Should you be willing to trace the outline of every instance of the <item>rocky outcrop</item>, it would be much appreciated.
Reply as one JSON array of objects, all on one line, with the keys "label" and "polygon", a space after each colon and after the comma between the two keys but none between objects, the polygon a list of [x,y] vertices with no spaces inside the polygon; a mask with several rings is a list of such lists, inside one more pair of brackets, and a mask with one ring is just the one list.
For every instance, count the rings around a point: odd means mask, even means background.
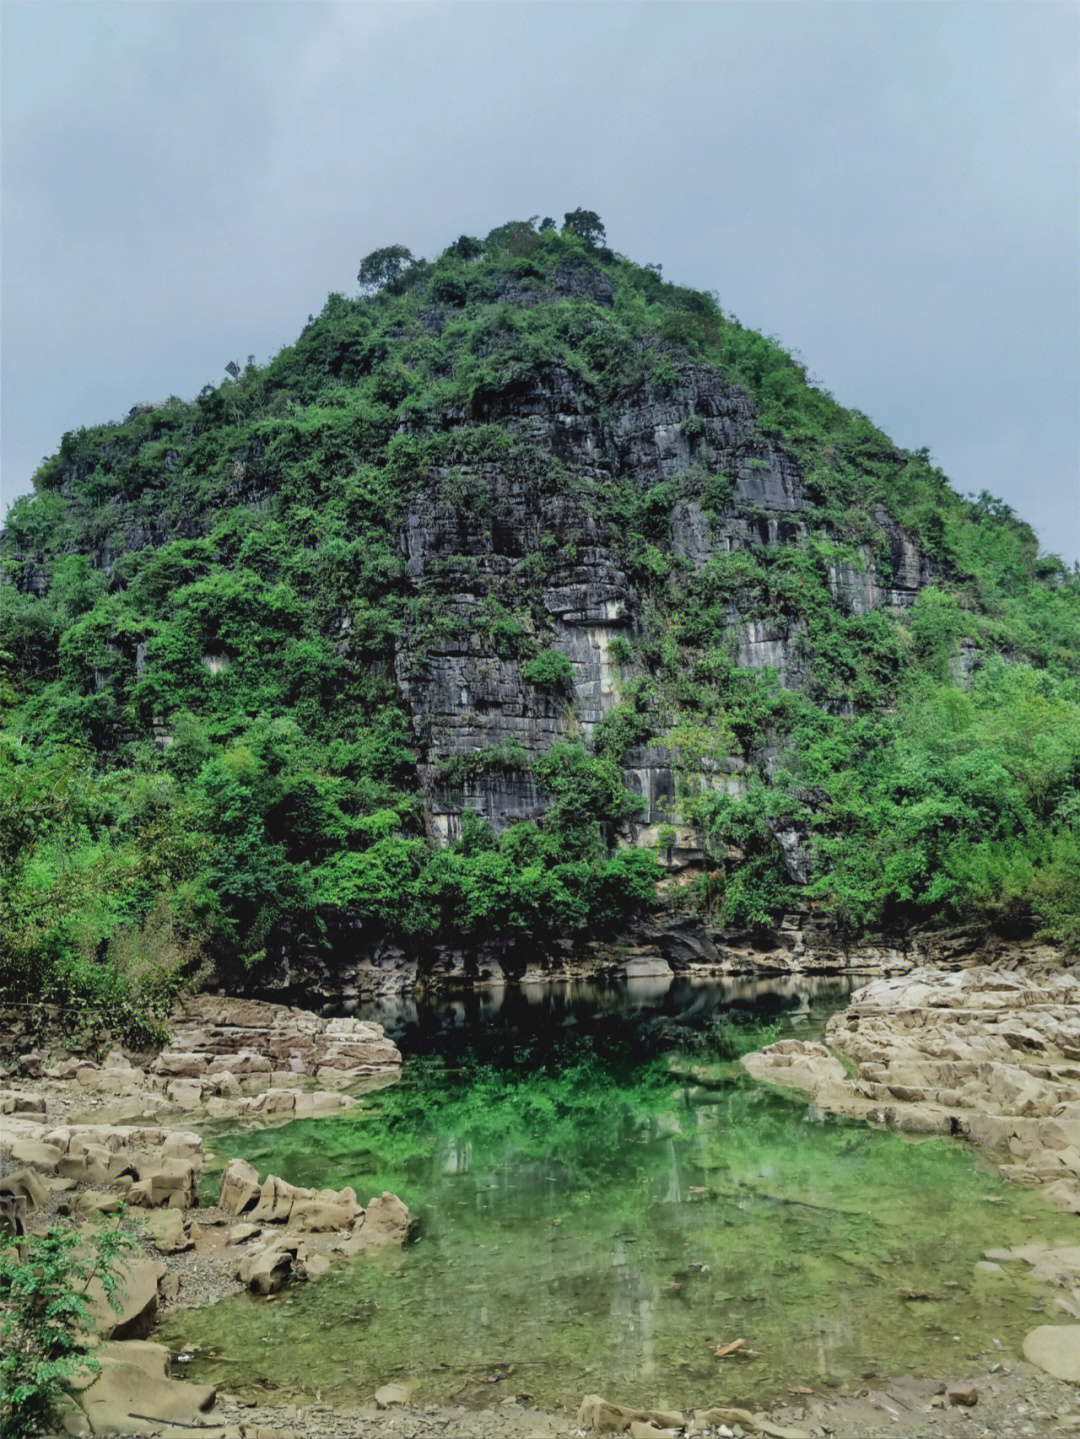
[{"label": "rocky outcrop", "polygon": [[[528,773],[528,762],[570,733],[587,741],[619,696],[619,673],[611,654],[612,640],[638,631],[643,599],[629,574],[620,535],[607,528],[586,496],[614,485],[641,494],[669,480],[675,486],[661,546],[693,573],[732,553],[807,542],[812,499],[798,466],[776,440],[760,433],[749,396],[707,368],[674,356],[664,381],[644,380],[604,405],[571,368],[554,362],[538,366],[504,389],[479,395],[471,412],[443,416],[447,429],[477,421],[496,423],[543,460],[517,467],[458,455],[453,466],[433,467],[410,504],[399,531],[408,587],[417,600],[395,646],[395,674],[417,738],[419,772],[434,838],[454,839],[463,809],[481,812],[498,829],[543,812],[544,800]],[[904,610],[940,573],[915,540],[879,506],[873,514],[882,542],[832,566],[827,581],[836,604],[856,615],[881,606]],[[728,638],[738,665],[775,670],[783,686],[798,690],[808,682],[806,619],[790,612],[757,614],[752,598],[736,591],[727,609]],[[522,664],[538,641],[561,650],[571,663],[572,681],[566,693],[545,692],[524,679]],[[725,477],[731,496],[721,508],[708,507],[690,479],[696,471]],[[496,633],[486,608],[494,599],[517,628]],[[340,645],[347,654],[352,620],[346,617]],[[547,464],[573,479],[552,483]],[[520,762],[498,758],[500,748]]]},{"label": "rocky outcrop", "polygon": [[987,964],[951,972],[926,967],[901,978],[879,979],[855,993],[847,1010],[830,1018],[826,1034],[831,1049],[855,1069],[851,1075],[825,1046],[786,1039],[742,1061],[753,1077],[806,1090],[821,1109],[895,1126],[908,1132],[962,1135],[992,1154],[1005,1177],[1041,1188],[1046,1199],[1061,1208],[1080,1213],[1080,977],[1049,962],[1020,973]]},{"label": "rocky outcrop", "polygon": [[[17,1066],[26,1078],[39,1077],[31,1091],[18,1082],[0,1089],[0,1113],[18,1118],[9,1135],[18,1143],[11,1157],[55,1173],[62,1156],[43,1151],[32,1157],[21,1145],[40,1143],[49,1125],[77,1110],[104,1109],[117,1118],[151,1118],[180,1113],[218,1118],[244,1116],[274,1122],[341,1112],[356,1102],[341,1089],[392,1081],[400,1072],[401,1056],[380,1025],[345,1017],[327,1019],[305,1010],[259,1001],[200,995],[185,1002],[175,1014],[172,1043],[147,1065],[135,1063],[120,1050],[111,1051],[102,1062],[64,1056],[46,1064],[38,1052],[24,1049]],[[78,1149],[85,1172],[72,1177],[99,1181],[111,1172],[109,1155]],[[20,1038],[14,1026],[9,1037],[14,1051]]]},{"label": "rocky outcrop", "polygon": [[273,1293],[294,1274],[308,1278],[324,1271],[333,1257],[345,1258],[388,1245],[405,1244],[412,1221],[406,1206],[394,1195],[386,1191],[361,1208],[353,1188],[316,1190],[295,1186],[271,1174],[260,1184],[254,1167],[236,1158],[223,1171],[218,1207],[225,1214],[244,1217],[249,1222],[233,1227],[228,1236],[234,1252],[238,1251],[232,1274],[255,1293]]}]

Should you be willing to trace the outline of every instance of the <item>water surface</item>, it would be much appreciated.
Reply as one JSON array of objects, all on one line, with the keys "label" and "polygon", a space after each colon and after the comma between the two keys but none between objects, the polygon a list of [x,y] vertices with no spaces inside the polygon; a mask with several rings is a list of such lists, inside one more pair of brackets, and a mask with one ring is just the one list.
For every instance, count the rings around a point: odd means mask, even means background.
[{"label": "water surface", "polygon": [[[731,1048],[731,1025],[773,1019],[795,1034],[819,1034],[828,1012],[844,1002],[844,988],[645,984],[630,992],[568,987],[528,996],[511,990],[382,1015],[408,1055],[399,1084],[368,1096],[347,1117],[212,1134],[214,1146],[301,1185],[354,1186],[362,1202],[386,1187],[400,1194],[417,1217],[417,1238],[406,1251],[343,1268],[267,1303],[244,1295],[177,1317],[164,1332],[175,1348],[200,1345],[186,1373],[255,1398],[267,1390],[359,1401],[390,1380],[415,1380],[420,1400],[486,1404],[524,1393],[543,1406],[574,1405],[590,1390],[638,1403],[756,1402],[794,1385],[845,1382],[871,1372],[943,1372],[969,1356],[1013,1358],[1047,1300],[1022,1267],[976,1272],[983,1250],[1068,1232],[1071,1221],[990,1174],[973,1151],[952,1140],[912,1141],[819,1113],[800,1096],[764,1088],[708,1057],[712,1042]],[[712,1350],[739,1337],[757,1358],[716,1358]]]}]

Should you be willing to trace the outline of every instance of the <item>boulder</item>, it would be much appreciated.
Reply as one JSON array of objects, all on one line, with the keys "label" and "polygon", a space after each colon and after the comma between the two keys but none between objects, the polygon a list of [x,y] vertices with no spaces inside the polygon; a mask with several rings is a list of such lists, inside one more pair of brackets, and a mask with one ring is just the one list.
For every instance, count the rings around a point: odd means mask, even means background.
[{"label": "boulder", "polygon": [[202,1102],[203,1086],[201,1082],[195,1079],[185,1078],[177,1078],[169,1081],[166,1086],[165,1093],[168,1100],[174,1107],[187,1111],[193,1111],[199,1108]]},{"label": "boulder", "polygon": [[289,1114],[295,1112],[297,1095],[295,1091],[288,1089],[272,1088],[264,1091],[258,1095],[243,1102],[241,1108],[246,1112],[270,1115]]},{"label": "boulder", "polygon": [[241,1259],[234,1271],[235,1276],[254,1293],[265,1295],[277,1292],[290,1277],[299,1246],[297,1242],[279,1241],[270,1246],[252,1250]]},{"label": "boulder", "polygon": [[223,1172],[218,1201],[218,1205],[225,1213],[238,1214],[254,1207],[260,1196],[260,1190],[258,1174],[254,1167],[242,1159],[233,1158]]},{"label": "boulder", "polygon": [[46,1186],[32,1169],[27,1168],[0,1179],[0,1196],[5,1195],[19,1196],[24,1200],[28,1210],[32,1210],[46,1203],[49,1192]]},{"label": "boulder", "polygon": [[166,1133],[161,1145],[162,1152],[166,1157],[197,1160],[201,1166],[206,1156],[202,1138],[195,1133],[180,1131]]},{"label": "boulder", "polygon": [[406,1243],[411,1222],[411,1217],[405,1204],[394,1194],[385,1191],[381,1196],[370,1200],[364,1212],[361,1234],[365,1247],[374,1244]]},{"label": "boulder", "polygon": [[243,1222],[233,1225],[227,1232],[225,1241],[230,1245],[238,1245],[263,1233],[259,1225],[247,1222]]},{"label": "boulder", "polygon": [[375,1390],[374,1397],[377,1407],[381,1409],[396,1405],[405,1405],[409,1403],[415,1385],[409,1384],[391,1383],[379,1387]]},{"label": "boulder", "polygon": [[357,1203],[354,1190],[346,1188],[341,1191],[327,1190],[321,1191],[310,1199],[302,1198],[294,1200],[288,1220],[289,1229],[302,1233],[320,1233],[351,1229],[358,1219],[365,1217],[365,1212]]},{"label": "boulder", "polygon": [[82,1219],[115,1212],[123,1202],[118,1194],[108,1191],[88,1189],[80,1193],[75,1201],[74,1210],[76,1217]]},{"label": "boulder", "polygon": [[166,1158],[140,1159],[134,1165],[138,1181],[130,1187],[127,1196],[128,1202],[137,1206],[152,1208],[167,1206],[176,1209],[186,1209],[197,1205],[196,1168],[192,1160]]},{"label": "boulder", "polygon": [[283,1223],[288,1221],[294,1204],[299,1199],[312,1199],[315,1193],[310,1189],[294,1187],[275,1175],[269,1175],[262,1185],[258,1202],[251,1214],[252,1223]]},{"label": "boulder", "polygon": [[143,1227],[160,1253],[171,1253],[183,1251],[193,1247],[193,1241],[186,1231],[182,1212],[176,1208],[165,1208],[151,1211],[144,1218]]},{"label": "boulder", "polygon": [[0,1180],[0,1234],[11,1233],[18,1235],[25,1232],[26,1222],[34,1210],[46,1202],[49,1192],[46,1186],[33,1170],[27,1168]]},{"label": "boulder", "polygon": [[328,1272],[331,1267],[331,1259],[323,1253],[308,1254],[298,1255],[295,1267],[297,1277],[308,1280],[314,1279]]},{"label": "boulder", "polygon": [[55,1146],[36,1139],[16,1137],[7,1148],[8,1156],[17,1164],[29,1167],[46,1174],[56,1174],[63,1152]]},{"label": "boulder", "polygon": [[139,1257],[128,1257],[119,1265],[117,1298],[120,1303],[119,1313],[110,1303],[99,1279],[92,1279],[87,1286],[86,1294],[96,1331],[114,1339],[141,1338],[151,1331],[158,1308],[158,1284],[167,1271],[161,1262]]},{"label": "boulder", "polygon": [[684,1426],[684,1417],[680,1412],[643,1410],[609,1402],[597,1395],[586,1395],[583,1399],[577,1415],[577,1426],[587,1434],[629,1434],[632,1424],[655,1426],[656,1430],[672,1429],[681,1430]]}]

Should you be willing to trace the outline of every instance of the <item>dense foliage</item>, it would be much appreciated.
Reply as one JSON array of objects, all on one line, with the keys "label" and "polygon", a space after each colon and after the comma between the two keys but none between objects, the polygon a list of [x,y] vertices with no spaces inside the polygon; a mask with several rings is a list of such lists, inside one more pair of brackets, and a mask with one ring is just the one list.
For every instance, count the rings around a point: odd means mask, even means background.
[{"label": "dense foliage", "polygon": [[[862,415],[841,409],[778,344],[742,328],[709,296],[678,287],[606,249],[599,217],[579,209],[564,224],[512,221],[482,240],[463,235],[432,263],[391,245],[362,262],[360,299],[333,294],[294,345],[185,401],[138,406],[125,421],[68,434],[35,475],[35,494],[12,505],[3,538],[0,826],[4,984],[10,989],[117,1005],[136,992],[160,1003],[200,963],[256,966],[284,933],[322,943],[328,906],[351,906],[365,930],[410,943],[445,934],[526,941],[613,927],[652,899],[658,868],[652,852],[617,845],[636,809],[619,767],[630,746],[665,741],[682,764],[682,814],[705,828],[714,862],[684,901],[710,906],[723,922],[758,924],[807,897],[854,928],[976,918],[1041,925],[1058,939],[1080,944],[1080,584],[998,500],[960,498],[925,453],[902,453]],[[612,645],[622,695],[588,747],[567,736],[531,768],[549,808],[497,837],[467,816],[460,841],[438,850],[426,838],[416,745],[393,661],[402,634],[417,661],[461,620],[408,576],[399,530],[411,497],[434,482],[446,504],[483,508],[489,496],[470,487],[480,463],[574,495],[587,507],[642,599],[638,629]],[[616,414],[629,394],[674,395],[688,366],[717,372],[750,393],[759,427],[796,461],[812,501],[798,542],[777,537],[716,554],[695,574],[670,544],[672,508],[687,495],[716,517],[731,505],[734,481],[700,445],[687,472],[642,494],[623,482],[598,487],[513,427],[485,421],[488,401],[555,367],[570,375],[600,414]],[[566,705],[572,672],[531,599],[554,560],[555,537],[540,534],[503,594],[491,593],[470,620],[495,655],[520,660],[525,682]],[[907,526],[939,575],[909,611],[848,612],[829,591],[830,564],[889,567],[884,525]],[[796,691],[733,660],[731,618],[800,618],[807,682]],[[511,739],[490,750],[446,759],[446,783],[528,762]],[[601,306],[587,288],[553,294],[549,277],[569,264],[604,277],[613,301]],[[808,885],[795,882],[776,835],[784,825],[801,833],[814,865]],[[750,766],[737,797],[701,781],[734,756]],[[681,428],[693,443],[703,422],[688,411]]]}]

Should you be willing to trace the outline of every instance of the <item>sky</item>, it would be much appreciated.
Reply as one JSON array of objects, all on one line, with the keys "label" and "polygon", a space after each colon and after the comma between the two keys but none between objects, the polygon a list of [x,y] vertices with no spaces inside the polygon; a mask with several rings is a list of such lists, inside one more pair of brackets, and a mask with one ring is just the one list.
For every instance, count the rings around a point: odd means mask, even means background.
[{"label": "sky", "polygon": [[584,207],[600,212],[612,247],[641,263],[661,262],[665,278],[715,292],[726,312],[780,340],[840,402],[862,410],[904,448],[927,447],[961,493],[989,490],[1034,525],[1043,546],[1072,562],[1080,556],[1080,4],[1022,3],[575,3],[47,3],[7,0],[0,12],[0,468],[4,504],[29,489],[33,471],[69,429],[124,417],[134,403],[193,396],[232,360],[270,359],[336,291],[354,295],[360,258],[391,242],[431,258],[462,232],[482,235],[501,222]]}]

